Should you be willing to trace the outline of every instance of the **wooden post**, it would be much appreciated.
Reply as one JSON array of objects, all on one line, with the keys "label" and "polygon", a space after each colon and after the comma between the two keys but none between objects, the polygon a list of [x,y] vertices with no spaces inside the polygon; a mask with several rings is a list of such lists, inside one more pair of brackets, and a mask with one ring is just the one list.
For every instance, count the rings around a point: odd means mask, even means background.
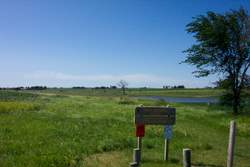
[{"label": "wooden post", "polygon": [[142,137],[137,137],[137,147],[139,151],[138,150],[139,154],[139,161],[138,164],[141,160],[141,156],[142,148]]},{"label": "wooden post", "polygon": [[141,153],[139,148],[135,148],[133,154],[133,162],[137,162],[135,163],[139,164],[141,159],[140,153]]},{"label": "wooden post", "polygon": [[133,163],[130,163],[130,167],[139,167],[139,164],[135,162],[131,162]]},{"label": "wooden post", "polygon": [[229,141],[228,148],[227,163],[227,167],[233,167],[233,157],[234,151],[235,139],[236,129],[236,125],[235,121],[231,121],[230,124],[230,128]]},{"label": "wooden post", "polygon": [[191,149],[185,148],[187,149],[183,149],[183,167],[191,167]]},{"label": "wooden post", "polygon": [[141,151],[142,147],[142,137],[137,137],[137,149],[138,147]]},{"label": "wooden post", "polygon": [[167,139],[165,139],[164,152],[164,161],[168,161],[168,157],[169,147],[169,140]]}]

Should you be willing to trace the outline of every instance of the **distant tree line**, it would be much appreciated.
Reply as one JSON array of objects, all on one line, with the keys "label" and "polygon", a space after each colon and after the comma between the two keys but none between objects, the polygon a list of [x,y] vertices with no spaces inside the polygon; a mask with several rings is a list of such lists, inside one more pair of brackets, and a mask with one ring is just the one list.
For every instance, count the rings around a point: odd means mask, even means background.
[{"label": "distant tree line", "polygon": [[86,89],[86,87],[82,86],[74,86],[76,87],[72,87],[72,89]]},{"label": "distant tree line", "polygon": [[185,89],[185,86],[183,85],[178,85],[170,86],[166,85],[168,86],[163,86],[163,89]]},{"label": "distant tree line", "polygon": [[[109,87],[105,86],[94,87],[91,89],[117,89],[117,86],[110,85]],[[74,86],[76,87],[72,87],[72,89],[87,89],[87,87],[81,86]]]},{"label": "distant tree line", "polygon": [[23,87],[0,87],[0,90],[22,90],[26,88]]},{"label": "distant tree line", "polygon": [[102,86],[98,87],[94,87],[94,89],[118,89],[116,88],[118,87],[114,86],[111,85],[110,87]]},{"label": "distant tree line", "polygon": [[26,90],[44,90],[48,88],[45,86],[32,86],[30,87],[26,87]]},{"label": "distant tree line", "polygon": [[24,87],[20,86],[22,87],[0,87],[0,90],[17,90],[15,91],[22,90],[44,90],[48,88],[45,86],[38,86]]}]

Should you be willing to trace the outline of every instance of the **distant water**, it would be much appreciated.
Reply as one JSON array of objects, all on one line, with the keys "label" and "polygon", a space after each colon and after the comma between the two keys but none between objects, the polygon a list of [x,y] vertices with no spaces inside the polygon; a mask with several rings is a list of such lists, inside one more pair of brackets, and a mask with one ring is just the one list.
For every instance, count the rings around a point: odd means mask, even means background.
[{"label": "distant water", "polygon": [[214,97],[176,97],[160,96],[140,96],[142,97],[138,97],[136,98],[146,99],[159,100],[163,100],[167,102],[184,103],[217,103],[218,101],[218,99]]}]

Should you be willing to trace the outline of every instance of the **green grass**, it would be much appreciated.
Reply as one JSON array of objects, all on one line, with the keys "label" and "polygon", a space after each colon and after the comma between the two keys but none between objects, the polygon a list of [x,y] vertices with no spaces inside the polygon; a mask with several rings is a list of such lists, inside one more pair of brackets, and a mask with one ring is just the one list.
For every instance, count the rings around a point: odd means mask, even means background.
[{"label": "green grass", "polygon": [[26,92],[14,91],[0,90],[0,101],[31,101],[36,99],[37,95],[33,93]]},{"label": "green grass", "polygon": [[[218,96],[222,94],[223,93],[223,89],[163,89],[149,88],[145,89],[141,88],[130,88],[126,90],[126,94],[129,96],[161,96],[182,97],[205,97]],[[91,88],[85,89],[77,89],[64,88],[60,89],[51,89],[36,91],[29,91],[27,92],[38,93],[44,93],[48,94],[48,93],[52,94],[67,95],[91,96],[110,96],[114,97],[123,95],[122,94],[122,90],[120,89],[89,89]]]},{"label": "green grass", "polygon": [[[1,102],[0,103],[0,166],[15,166],[19,167],[34,166],[62,166],[117,167],[127,167],[132,159],[132,151],[136,144],[136,139],[134,135],[134,125],[133,121],[134,109],[138,104],[151,105],[168,105],[164,102],[160,101],[141,100],[128,97],[104,96],[87,96],[81,92],[65,92],[73,90],[65,90],[62,92],[51,91],[47,90],[39,94],[19,93],[15,94],[12,92],[0,91]],[[238,116],[231,115],[228,108],[220,107],[215,105],[195,104],[180,104],[172,103],[171,106],[176,107],[177,113],[177,120],[174,129],[174,135],[170,145],[170,160],[167,165],[163,160],[163,126],[146,126],[146,134],[143,141],[142,167],[162,166],[176,167],[182,165],[182,149],[187,147],[192,149],[192,161],[195,166],[209,166],[219,167],[225,166],[226,162],[226,158],[228,135],[228,127],[230,120],[235,119],[237,123],[237,132],[235,152],[235,166],[240,167],[250,167],[250,117],[247,112]]]}]

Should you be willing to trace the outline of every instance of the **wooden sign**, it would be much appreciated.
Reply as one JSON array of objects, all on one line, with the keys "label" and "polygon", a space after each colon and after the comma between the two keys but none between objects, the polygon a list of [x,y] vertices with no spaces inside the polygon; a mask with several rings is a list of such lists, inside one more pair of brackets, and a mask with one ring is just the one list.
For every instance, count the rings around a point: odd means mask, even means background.
[{"label": "wooden sign", "polygon": [[141,107],[136,107],[135,112],[135,124],[154,125],[171,125],[175,124],[176,118],[175,119],[176,112],[175,108],[163,107],[147,107],[139,106]]},{"label": "wooden sign", "polygon": [[142,137],[144,137],[145,133],[145,125],[165,125],[164,130],[165,143],[164,152],[164,160],[168,160],[169,140],[172,136],[172,126],[170,125],[174,125],[176,121],[176,112],[175,108],[165,107],[148,107],[140,106],[135,108],[135,119],[136,129],[137,143],[137,147],[134,151],[134,156],[133,161],[134,162],[130,163],[130,167],[135,166],[139,166],[141,158],[142,141]]}]

